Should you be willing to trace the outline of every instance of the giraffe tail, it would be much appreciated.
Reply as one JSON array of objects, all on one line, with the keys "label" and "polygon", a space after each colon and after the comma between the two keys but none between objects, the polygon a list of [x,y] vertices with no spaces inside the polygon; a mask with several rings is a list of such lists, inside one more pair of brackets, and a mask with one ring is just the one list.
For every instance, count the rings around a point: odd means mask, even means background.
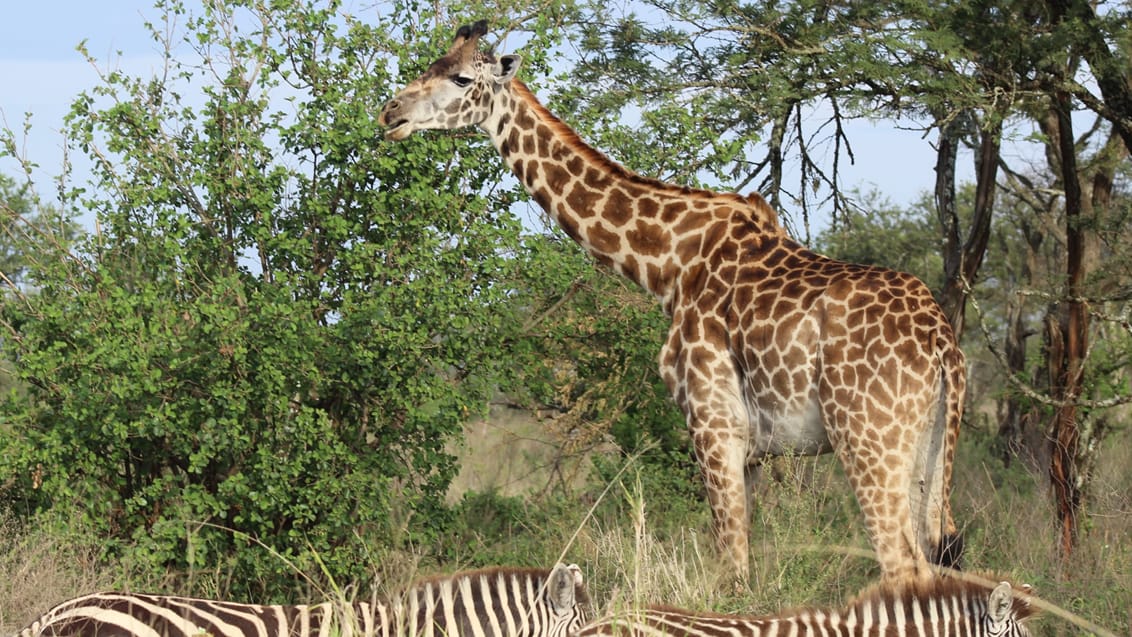
[{"label": "giraffe tail", "polygon": [[966,367],[964,355],[952,339],[944,339],[945,346],[940,353],[941,367],[941,386],[945,424],[944,478],[943,482],[941,527],[938,544],[933,547],[930,556],[931,561],[938,565],[956,569],[960,569],[964,545],[963,540],[956,527],[951,512],[950,501],[951,481],[953,470],[953,463],[964,407],[966,388]]}]

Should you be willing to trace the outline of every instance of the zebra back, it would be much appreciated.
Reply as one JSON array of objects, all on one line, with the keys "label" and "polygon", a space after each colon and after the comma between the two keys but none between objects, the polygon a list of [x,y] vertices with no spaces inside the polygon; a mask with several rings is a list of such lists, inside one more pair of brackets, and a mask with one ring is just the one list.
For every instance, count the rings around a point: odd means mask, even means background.
[{"label": "zebra back", "polygon": [[457,577],[441,577],[419,582],[404,594],[382,604],[375,605],[373,623],[383,627],[381,634],[421,637],[568,637],[586,622],[585,612],[589,604],[580,568],[573,564],[568,566],[558,565],[552,570],[499,568],[465,573]]},{"label": "zebra back", "polygon": [[679,637],[770,637],[780,635],[811,637],[834,635],[841,637],[1031,637],[1024,621],[1036,613],[1027,601],[1029,587],[1024,587],[1017,595],[1009,582],[1002,582],[993,588],[955,578],[935,578],[930,581],[882,584],[867,591],[845,607],[836,609],[804,608],[789,610],[772,615],[732,615],[689,611],[672,607],[658,606],[626,610],[598,620],[582,628],[576,637],[613,635],[641,637],[659,635]]},{"label": "zebra back", "polygon": [[[336,613],[334,604],[302,605],[257,605],[179,596],[101,592],[71,599],[56,606],[18,633],[18,637],[64,636],[85,637],[146,637],[219,635],[306,635],[323,634],[334,625],[335,617],[348,618],[354,612]],[[348,629],[337,634],[348,634]]]},{"label": "zebra back", "polygon": [[501,568],[467,572],[424,580],[388,600],[347,604],[325,603],[313,605],[257,605],[179,596],[113,593],[97,593],[72,599],[55,606],[19,633],[17,637],[233,637],[355,637],[501,637],[565,637],[583,625],[588,601],[579,567],[558,565],[552,570]]}]

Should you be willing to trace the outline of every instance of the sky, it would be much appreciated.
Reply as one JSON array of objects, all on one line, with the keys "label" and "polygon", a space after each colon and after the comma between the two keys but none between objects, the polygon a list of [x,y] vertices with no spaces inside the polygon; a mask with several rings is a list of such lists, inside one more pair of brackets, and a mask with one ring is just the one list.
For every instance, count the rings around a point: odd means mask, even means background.
[{"label": "sky", "polygon": [[[12,3],[4,8],[4,17],[0,24],[0,106],[10,126],[16,128],[26,111],[33,113],[36,126],[57,132],[73,98],[82,90],[97,84],[97,73],[75,48],[85,40],[92,54],[103,61],[114,59],[127,68],[149,61],[151,69],[157,63],[159,50],[144,27],[145,16],[154,19],[158,13],[145,2],[110,0],[102,2],[43,0],[39,2]],[[122,59],[115,54],[122,51]]]},{"label": "sky", "polygon": [[[37,191],[45,196],[54,191],[52,178],[60,174],[63,158],[62,121],[76,95],[98,84],[98,73],[75,48],[82,41],[103,68],[116,68],[138,75],[150,75],[160,67],[160,48],[151,38],[144,24],[161,16],[150,0],[103,0],[96,2],[41,0],[34,2],[9,3],[0,22],[0,114],[7,126],[18,132],[23,128],[24,113],[31,113],[31,131],[25,136],[22,152],[40,167],[35,176]],[[903,130],[891,122],[876,123],[857,122],[849,129],[856,163],[842,166],[843,184],[866,191],[875,189],[897,205],[910,205],[933,187],[935,157],[930,138],[924,139],[920,132]],[[0,159],[0,172],[11,175],[19,170],[11,159]],[[961,174],[971,174],[969,157],[961,157]],[[72,157],[78,175],[84,170],[84,159]]]},{"label": "sky", "polygon": [[[38,193],[46,198],[55,191],[53,178],[61,173],[64,158],[62,130],[64,118],[77,94],[98,85],[98,72],[75,48],[84,40],[90,53],[98,59],[102,68],[115,68],[148,75],[156,69],[160,60],[158,47],[150,38],[143,22],[158,15],[149,3],[127,0],[108,0],[97,2],[43,0],[6,4],[0,26],[0,122],[16,132],[21,154],[41,167],[34,174]],[[10,157],[0,160],[0,172],[13,176],[19,173],[19,167]],[[79,172],[87,163],[81,158],[72,158]],[[26,114],[30,114],[30,131],[23,133]]]}]

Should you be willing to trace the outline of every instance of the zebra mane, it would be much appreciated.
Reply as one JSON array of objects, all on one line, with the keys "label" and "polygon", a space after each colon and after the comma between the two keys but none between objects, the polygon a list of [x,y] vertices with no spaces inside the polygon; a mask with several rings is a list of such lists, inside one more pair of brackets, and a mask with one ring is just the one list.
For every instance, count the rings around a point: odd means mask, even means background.
[{"label": "zebra mane", "polygon": [[[548,568],[495,566],[472,570],[462,571],[452,574],[441,574],[431,575],[416,579],[392,598],[416,591],[431,584],[436,584],[448,581],[456,582],[466,579],[470,580],[482,578],[492,579],[500,577],[524,580],[530,579],[545,585],[549,580],[553,570]],[[590,602],[585,585],[575,584],[575,600],[577,604],[588,606]]]},{"label": "zebra mane", "polygon": [[552,569],[535,567],[521,567],[494,566],[477,569],[460,571],[454,573],[442,573],[424,576],[413,580],[411,587],[448,580],[453,580],[486,576],[493,577],[500,575],[527,578],[544,579],[550,576]]},{"label": "zebra mane", "polygon": [[1027,601],[1031,586],[1018,584],[1008,578],[992,573],[960,573],[951,576],[889,581],[882,581],[864,590],[844,606],[846,610],[873,602],[893,600],[909,601],[932,599],[987,597],[999,582],[1007,582],[1013,592],[1011,611],[1015,618],[1020,621],[1036,615],[1039,611]]},{"label": "zebra mane", "polygon": [[[988,598],[997,582],[1007,582],[1014,593],[1011,608],[1015,620],[1022,621],[1037,614],[1039,610],[1030,604],[1027,598],[1030,587],[1016,584],[996,574],[980,574],[943,577],[934,576],[930,578],[879,582],[865,589],[844,605],[837,607],[838,612],[847,613],[854,609],[860,610],[869,605],[877,606],[885,602],[899,600],[907,605],[913,601],[959,598]],[[728,614],[709,611],[690,611],[676,606],[661,604],[648,604],[644,610],[665,613],[692,615],[698,618],[749,621],[771,620],[820,611],[828,612],[831,608],[825,607],[820,608],[811,605],[784,609],[771,614]]]}]

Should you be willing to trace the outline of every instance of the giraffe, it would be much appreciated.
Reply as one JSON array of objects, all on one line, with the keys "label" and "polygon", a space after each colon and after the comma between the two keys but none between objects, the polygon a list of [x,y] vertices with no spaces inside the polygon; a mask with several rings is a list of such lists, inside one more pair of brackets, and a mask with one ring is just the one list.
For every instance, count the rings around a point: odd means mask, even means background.
[{"label": "giraffe", "polygon": [[952,463],[965,396],[965,362],[950,326],[927,287],[913,276],[884,268],[840,262],[809,251],[786,234],[773,210],[759,194],[741,195],[676,186],[635,174],[585,143],[572,129],[548,111],[516,76],[522,58],[515,54],[495,56],[478,45],[488,26],[482,21],[459,29],[448,52],[385,104],[378,117],[388,140],[399,141],[421,129],[452,129],[474,125],[485,131],[505,161],[536,202],[597,261],[639,284],[655,296],[672,322],[658,359],[662,378],[685,417],[710,504],[716,542],[740,581],[747,581],[753,472],[761,459],[774,455],[836,453],[856,496],[883,575],[888,579],[929,575],[928,557],[940,564],[957,565],[961,548],[949,504]]}]

